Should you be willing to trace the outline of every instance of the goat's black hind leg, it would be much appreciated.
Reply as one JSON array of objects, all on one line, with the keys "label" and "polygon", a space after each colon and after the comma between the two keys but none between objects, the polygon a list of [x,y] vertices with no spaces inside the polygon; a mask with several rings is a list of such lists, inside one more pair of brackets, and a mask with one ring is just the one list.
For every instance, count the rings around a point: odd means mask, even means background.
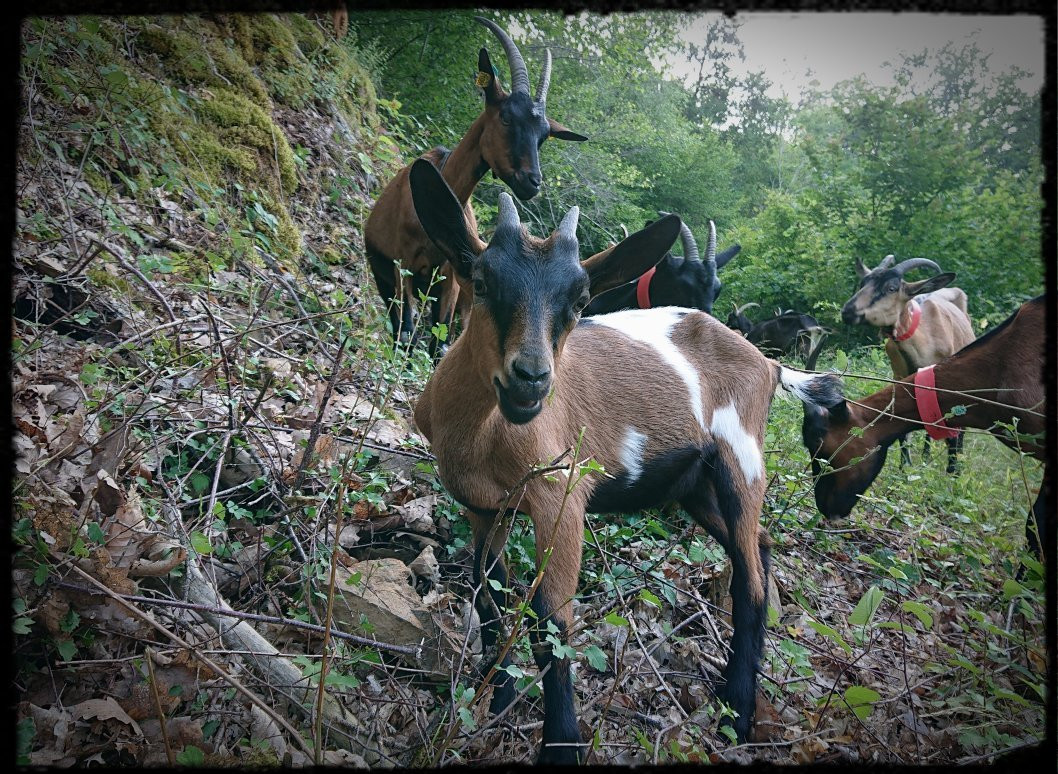
[{"label": "goat's black hind leg", "polygon": [[767,616],[767,590],[770,565],[770,538],[759,526],[760,504],[763,500],[764,481],[758,479],[754,496],[741,498],[731,482],[732,469],[718,455],[712,458],[713,481],[697,487],[693,499],[680,500],[683,506],[724,548],[732,563],[731,595],[733,632],[730,657],[724,672],[726,683],[720,694],[738,715],[728,724],[732,726],[740,743],[747,741],[753,722],[756,705],[756,675],[763,650],[765,625]]}]

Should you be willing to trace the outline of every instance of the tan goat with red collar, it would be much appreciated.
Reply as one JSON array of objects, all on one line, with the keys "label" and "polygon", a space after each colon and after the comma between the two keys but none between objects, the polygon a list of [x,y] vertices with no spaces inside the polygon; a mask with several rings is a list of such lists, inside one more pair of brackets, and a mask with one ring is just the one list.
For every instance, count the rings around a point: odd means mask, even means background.
[{"label": "tan goat with red collar", "polygon": [[[953,354],[974,340],[972,325],[967,312],[967,296],[962,289],[947,286],[956,278],[954,273],[941,271],[940,266],[931,260],[920,258],[910,259],[893,266],[894,256],[889,254],[875,269],[868,269],[860,259],[856,258],[856,269],[861,286],[842,308],[842,320],[849,324],[868,324],[882,329],[887,336],[885,348],[896,379],[903,379],[923,367],[934,364]],[[917,267],[930,267],[939,274],[924,280],[909,283],[904,280],[904,274]],[[948,440],[948,473],[955,472],[957,455],[962,445],[962,435]],[[901,463],[910,462],[905,439],[901,437]]]},{"label": "tan goat with red collar", "polygon": [[[487,545],[494,523],[514,511],[526,512],[533,523],[541,582],[531,602],[536,619],[530,629],[537,666],[545,669],[542,763],[575,763],[585,752],[578,728],[569,660],[557,657],[546,638],[550,624],[564,643],[572,621],[572,599],[577,591],[586,513],[631,512],[676,501],[720,543],[732,559],[732,653],[725,671],[724,695],[738,715],[732,724],[740,741],[747,739],[755,708],[756,674],[763,646],[770,541],[759,523],[766,485],[762,443],[770,403],[778,385],[819,406],[839,399],[837,377],[794,372],[763,356],[753,345],[704,312],[674,307],[625,311],[579,320],[591,297],[637,277],[659,260],[679,234],[680,218],[668,215],[605,251],[580,262],[576,232],[578,210],[574,207],[546,241],[530,237],[521,225],[512,198],[500,193],[498,224],[490,244],[480,253],[456,197],[429,162],[417,161],[409,174],[413,201],[424,230],[446,254],[463,282],[474,285],[474,306],[468,326],[437,367],[415,408],[415,422],[431,443],[443,485],[469,510],[475,545],[474,582],[480,587],[483,574],[496,583],[485,586],[499,610],[506,608],[507,577],[500,545]],[[526,475],[579,442],[579,459],[591,458],[603,466],[606,475],[590,474],[568,493],[563,478]],[[493,679],[493,712],[503,710],[515,697],[505,657]],[[483,591],[477,596],[485,651],[496,646],[499,626]]]}]

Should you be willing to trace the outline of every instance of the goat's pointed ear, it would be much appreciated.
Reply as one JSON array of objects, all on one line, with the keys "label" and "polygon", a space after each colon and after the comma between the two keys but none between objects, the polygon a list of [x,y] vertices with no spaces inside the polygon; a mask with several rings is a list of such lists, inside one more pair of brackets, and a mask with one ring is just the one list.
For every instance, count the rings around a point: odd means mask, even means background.
[{"label": "goat's pointed ear", "polygon": [[680,232],[680,218],[675,215],[669,215],[654,222],[616,245],[585,260],[582,265],[589,275],[590,293],[593,297],[636,278],[657,264],[672,246]]},{"label": "goat's pointed ear", "polygon": [[412,164],[408,178],[415,212],[424,231],[431,240],[449,259],[460,276],[468,279],[471,275],[473,262],[480,246],[479,240],[471,239],[462,207],[457,198],[439,172],[430,162],[424,159],[418,159]]},{"label": "goat's pointed ear", "polygon": [[492,64],[486,48],[482,47],[479,53],[478,71],[475,82],[478,87],[482,89],[487,104],[492,105],[497,104],[508,96],[502,87],[497,76],[496,71]]},{"label": "goat's pointed ear", "polygon": [[568,141],[581,142],[589,140],[586,136],[577,133],[570,130],[561,124],[549,117],[548,116],[547,121],[550,127],[549,136],[554,138]]},{"label": "goat's pointed ear", "polygon": [[909,297],[931,292],[947,286],[954,281],[956,274],[952,272],[945,272],[920,281],[909,283],[904,281],[902,291]]},{"label": "goat's pointed ear", "polygon": [[856,257],[855,262],[855,268],[858,278],[862,279],[869,274],[871,270],[865,266],[862,260],[858,257]]},{"label": "goat's pointed ear", "polygon": [[718,270],[722,268],[741,251],[741,244],[736,244],[720,253],[716,258],[716,266]]}]

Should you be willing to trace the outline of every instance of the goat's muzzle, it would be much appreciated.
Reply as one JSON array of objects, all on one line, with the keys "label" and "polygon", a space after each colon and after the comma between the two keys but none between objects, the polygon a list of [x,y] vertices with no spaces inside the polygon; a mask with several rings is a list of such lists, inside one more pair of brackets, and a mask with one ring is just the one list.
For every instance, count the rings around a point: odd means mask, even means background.
[{"label": "goat's muzzle", "polygon": [[542,183],[541,173],[538,171],[517,170],[514,174],[511,179],[506,181],[519,200],[526,201],[533,198],[540,190]]},{"label": "goat's muzzle", "polygon": [[844,305],[841,311],[842,320],[847,324],[852,325],[862,323],[864,318],[862,314],[852,306],[851,302]]},{"label": "goat's muzzle", "polygon": [[511,370],[507,375],[505,386],[497,376],[493,379],[501,412],[507,420],[515,424],[523,424],[532,420],[541,410],[552,385],[552,374],[550,370],[541,371],[535,368],[527,368],[516,361],[512,364]]}]

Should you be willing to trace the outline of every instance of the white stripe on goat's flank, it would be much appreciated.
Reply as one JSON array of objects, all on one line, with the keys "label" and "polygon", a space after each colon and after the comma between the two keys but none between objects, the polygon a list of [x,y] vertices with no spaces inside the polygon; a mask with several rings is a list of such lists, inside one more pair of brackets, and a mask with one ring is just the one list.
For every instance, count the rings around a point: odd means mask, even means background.
[{"label": "white stripe on goat's flank", "polygon": [[639,432],[633,427],[629,425],[621,442],[620,451],[620,462],[628,477],[627,485],[638,479],[642,472],[643,454],[647,438],[645,434]]},{"label": "white stripe on goat's flank", "polygon": [[748,483],[752,483],[758,477],[763,475],[762,453],[755,438],[746,432],[733,403],[713,411],[710,430],[715,437],[724,439],[732,448]]},{"label": "white stripe on goat's flank", "polygon": [[[626,310],[590,318],[594,323],[607,326],[652,347],[665,362],[675,370],[688,389],[691,410],[700,427],[705,430],[699,375],[691,363],[675,345],[670,338],[671,328],[686,314],[686,310],[675,307],[659,307],[661,308]],[[649,368],[650,364],[644,363],[643,368]]]}]

